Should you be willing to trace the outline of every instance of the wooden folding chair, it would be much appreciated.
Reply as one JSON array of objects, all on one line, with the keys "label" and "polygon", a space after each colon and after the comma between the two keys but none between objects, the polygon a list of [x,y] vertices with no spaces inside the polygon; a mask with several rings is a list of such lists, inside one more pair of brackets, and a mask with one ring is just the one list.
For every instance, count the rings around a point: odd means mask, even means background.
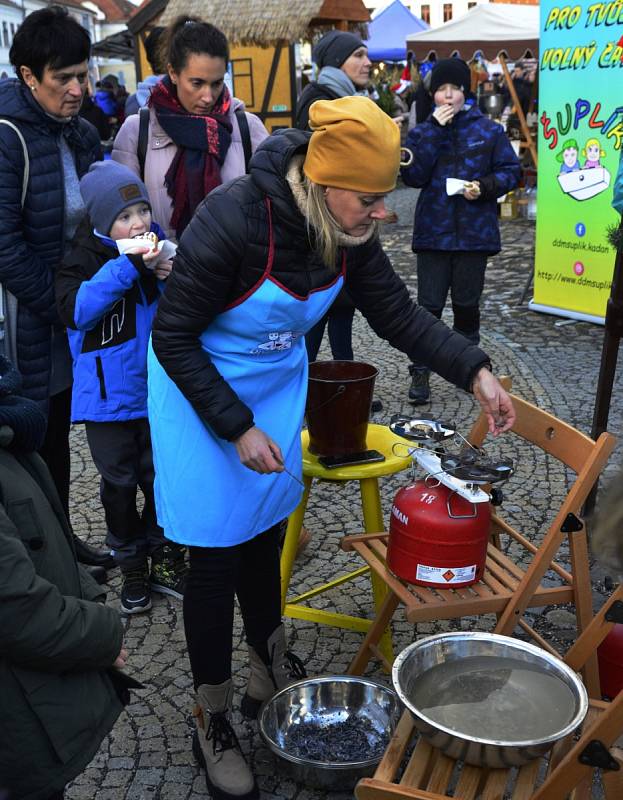
[{"label": "wooden folding chair", "polygon": [[[557,744],[550,753],[519,768],[501,769],[479,768],[453,760],[431,747],[423,738],[417,738],[410,712],[405,711],[373,777],[360,780],[355,790],[356,800],[445,800],[450,797],[456,800],[563,800],[571,795],[576,800],[587,800],[592,797],[595,767],[600,768],[605,800],[621,800],[623,796],[623,750],[613,745],[623,733],[623,691],[611,704],[593,699],[579,739],[572,735]],[[623,587],[619,586],[563,659],[574,669],[578,670],[609,632],[615,622],[623,619]]]},{"label": "wooden folding chair", "polygon": [[[575,607],[579,631],[583,630],[592,618],[592,604],[586,531],[579,515],[588,493],[605,466],[616,440],[610,433],[603,433],[596,442],[571,426],[517,396],[511,395],[518,416],[511,433],[534,445],[535,452],[546,461],[546,454],[576,472],[576,478],[539,544],[532,541],[496,514],[492,515],[491,533],[483,579],[470,587],[459,589],[435,589],[407,584],[394,576],[385,565],[388,533],[347,536],[341,543],[345,550],[355,550],[388,587],[389,591],[357,655],[349,667],[349,674],[361,674],[372,656],[376,657],[389,667],[378,647],[379,640],[400,602],[404,605],[407,620],[412,623],[494,613],[498,619],[495,632],[510,636],[518,624],[533,637],[538,644],[551,652],[556,652],[522,618],[527,608],[573,603]],[[597,696],[599,689],[596,659],[592,657],[585,668],[585,680],[592,695]],[[472,444],[481,445],[487,434],[487,420],[481,413],[468,438]],[[553,560],[566,536],[570,546],[571,572]],[[542,585],[543,578],[550,569],[559,585]]]}]

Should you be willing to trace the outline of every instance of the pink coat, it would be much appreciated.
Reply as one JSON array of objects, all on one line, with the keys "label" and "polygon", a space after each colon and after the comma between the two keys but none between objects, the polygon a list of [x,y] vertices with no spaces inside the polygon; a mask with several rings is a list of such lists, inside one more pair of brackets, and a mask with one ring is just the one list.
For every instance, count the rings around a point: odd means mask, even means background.
[{"label": "pink coat", "polygon": [[[175,239],[175,231],[171,229],[172,202],[164,183],[164,178],[175,155],[177,148],[173,141],[163,130],[156,118],[155,111],[151,108],[148,142],[145,163],[145,183],[152,205],[152,217],[165,231],[170,239]],[[112,154],[113,159],[125,165],[138,175],[140,174],[137,152],[139,129],[139,117],[136,113],[126,119],[116,137]],[[245,173],[244,151],[240,132],[234,110],[240,107],[245,108],[242,102],[234,97],[229,115],[233,126],[231,143],[221,170],[221,180],[225,183]],[[251,138],[253,152],[269,134],[259,118],[252,113],[246,112]]]}]

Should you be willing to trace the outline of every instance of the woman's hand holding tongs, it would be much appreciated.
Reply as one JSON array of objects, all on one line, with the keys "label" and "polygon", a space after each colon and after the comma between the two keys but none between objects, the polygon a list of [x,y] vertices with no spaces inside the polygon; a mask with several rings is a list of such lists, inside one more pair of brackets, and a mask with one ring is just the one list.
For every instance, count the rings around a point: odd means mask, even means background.
[{"label": "woman's hand holding tongs", "polygon": [[250,469],[262,474],[280,472],[284,470],[282,453],[278,444],[259,428],[254,426],[239,437],[234,443],[241,463]]}]

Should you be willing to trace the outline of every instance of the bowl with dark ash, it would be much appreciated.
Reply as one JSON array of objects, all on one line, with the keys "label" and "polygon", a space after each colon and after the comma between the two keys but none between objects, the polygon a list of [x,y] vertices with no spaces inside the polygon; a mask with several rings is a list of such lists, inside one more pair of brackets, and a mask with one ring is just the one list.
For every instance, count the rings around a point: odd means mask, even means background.
[{"label": "bowl with dark ash", "polygon": [[258,721],[260,732],[269,749],[278,757],[278,764],[292,779],[311,787],[325,789],[351,790],[359,779],[372,774],[382,757],[400,717],[401,705],[396,693],[380,682],[355,676],[324,676],[299,681],[280,691],[264,704]]}]

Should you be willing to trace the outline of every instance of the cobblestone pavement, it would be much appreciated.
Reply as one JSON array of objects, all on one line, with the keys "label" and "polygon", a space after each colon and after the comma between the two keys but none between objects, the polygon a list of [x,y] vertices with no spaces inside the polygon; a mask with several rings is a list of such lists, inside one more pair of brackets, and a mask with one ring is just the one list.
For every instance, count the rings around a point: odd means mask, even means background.
[{"label": "cobblestone pavement", "polygon": [[[136,694],[88,769],[68,788],[67,797],[73,800],[197,800],[206,796],[205,782],[190,752],[191,679],[185,650],[181,603],[156,595],[152,612],[127,619],[125,644],[130,653],[128,670],[149,688]],[[492,357],[496,372],[512,375],[515,392],[589,433],[604,329],[585,323],[563,324],[556,318],[533,313],[518,302],[532,267],[534,225],[522,220],[503,224],[504,251],[490,262],[482,312],[482,344]],[[305,523],[315,536],[296,566],[291,588],[298,592],[311,588],[320,576],[329,576],[359,566],[356,557],[339,551],[340,537],[363,529],[356,484],[314,484]],[[540,464],[530,448],[507,439],[490,444],[489,453],[514,456],[519,467],[505,491],[504,514],[533,536],[565,493],[568,476],[551,464]],[[379,340],[360,317],[356,319],[354,339],[356,357],[379,367],[375,396],[383,402],[383,411],[375,415],[374,422],[386,422],[392,414],[412,410],[405,398],[409,382],[407,359]],[[292,649],[306,662],[309,673],[344,673],[360,642],[362,635],[291,619],[287,623]],[[101,545],[105,534],[97,481],[81,426],[72,431],[72,520],[77,534]],[[265,798],[312,800],[351,798],[351,793],[323,793],[299,786],[282,776],[262,743],[255,725],[247,724],[236,711],[234,716],[243,749],[252,762]],[[386,229],[382,237],[395,266],[415,296],[415,262],[410,246],[414,192],[399,188],[389,202],[399,212],[399,223]],[[465,433],[475,415],[474,398],[433,376],[431,413],[454,420]],[[372,613],[368,579],[361,578],[317,599],[315,605],[365,617]],[[492,620],[487,618],[409,625],[398,611],[393,625],[395,646],[398,651],[417,636],[445,629],[491,628]],[[574,638],[574,616],[566,609],[542,609],[530,615],[538,630],[560,647]],[[246,653],[239,619],[235,626],[234,679],[239,700],[247,677]],[[381,480],[385,514],[396,491],[407,482],[407,472]],[[623,408],[620,376],[615,386],[610,431],[620,432]],[[119,576],[112,572],[108,602],[118,607]],[[596,603],[603,597],[602,570],[593,568]],[[622,459],[619,447],[607,471],[611,476]],[[370,673],[387,682],[387,676],[372,665]]]}]

